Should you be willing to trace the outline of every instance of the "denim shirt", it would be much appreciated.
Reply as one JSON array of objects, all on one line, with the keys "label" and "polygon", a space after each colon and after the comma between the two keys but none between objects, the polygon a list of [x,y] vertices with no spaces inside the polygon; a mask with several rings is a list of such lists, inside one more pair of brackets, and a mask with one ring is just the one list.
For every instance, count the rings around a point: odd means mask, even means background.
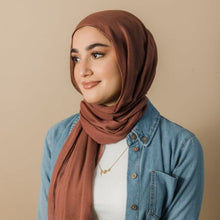
[{"label": "denim shirt", "polygon": [[[160,219],[167,220],[198,220],[202,201],[204,180],[203,155],[203,151],[200,143],[194,134],[186,129],[175,123],[170,121],[162,116],[147,98],[148,105],[147,109],[141,119],[135,125],[126,138],[129,149],[128,154],[127,187],[126,220],[156,220]],[[75,114],[50,127],[48,131],[45,139],[42,156],[41,173],[41,184],[39,196],[38,211],[38,220],[47,220],[47,200],[50,181],[55,163],[59,153],[65,141],[79,119],[79,114]]]}]

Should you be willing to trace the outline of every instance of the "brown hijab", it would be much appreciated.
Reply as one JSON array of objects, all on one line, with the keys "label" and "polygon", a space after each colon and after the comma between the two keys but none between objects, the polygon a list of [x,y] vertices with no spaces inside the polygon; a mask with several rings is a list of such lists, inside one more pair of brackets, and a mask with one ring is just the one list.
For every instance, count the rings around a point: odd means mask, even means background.
[{"label": "brown hijab", "polygon": [[[77,26],[72,36],[73,37],[75,31],[84,26],[91,26],[100,30],[114,45],[121,73],[122,81],[122,87],[120,96],[114,106],[107,106],[90,104],[83,100],[80,105],[80,119],[69,135],[61,150],[55,165],[51,179],[48,197],[48,220],[92,220],[93,194],[92,190],[94,173],[95,168],[101,155],[103,145],[116,142],[126,137],[137,122],[143,115],[147,107],[147,104],[145,95],[150,87],[155,76],[157,61],[157,51],[155,42],[152,35],[138,18],[128,12],[120,10],[107,10],[94,13],[83,19]],[[74,79],[74,64],[70,58],[70,69],[71,79],[74,86],[80,92]]]}]

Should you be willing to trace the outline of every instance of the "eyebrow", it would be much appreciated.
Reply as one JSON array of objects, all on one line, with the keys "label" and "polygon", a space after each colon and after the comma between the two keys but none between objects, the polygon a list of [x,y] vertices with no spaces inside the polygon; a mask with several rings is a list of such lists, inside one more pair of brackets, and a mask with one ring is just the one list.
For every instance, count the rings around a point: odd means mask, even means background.
[{"label": "eyebrow", "polygon": [[[86,48],[87,51],[93,49],[95,47],[100,46],[104,47],[108,47],[110,46],[105,44],[99,43],[93,43],[95,44],[88,45]],[[77,49],[73,48],[71,50],[71,54],[73,52],[78,53],[79,51]]]}]

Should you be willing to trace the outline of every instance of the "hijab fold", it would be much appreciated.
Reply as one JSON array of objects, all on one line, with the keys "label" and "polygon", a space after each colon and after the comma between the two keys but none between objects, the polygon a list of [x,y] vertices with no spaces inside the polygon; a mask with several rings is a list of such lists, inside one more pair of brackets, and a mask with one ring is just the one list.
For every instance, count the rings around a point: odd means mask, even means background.
[{"label": "hijab fold", "polygon": [[[138,121],[143,115],[147,107],[147,102],[145,96],[151,85],[155,75],[157,62],[157,51],[155,42],[152,35],[138,18],[132,14],[128,12],[120,10],[107,10],[94,13],[86,17],[78,24],[73,33],[72,38],[77,30],[85,26],[91,26],[96,28],[104,34],[114,45],[121,74],[122,82],[121,93],[116,103],[112,106],[95,105],[82,100],[80,106],[80,119],[71,132],[65,142],[58,156],[51,178],[48,196],[48,220],[92,220],[93,198],[93,194],[92,190],[93,186],[94,171],[102,153],[103,145],[107,144],[114,143],[126,137]],[[75,88],[81,93],[74,79],[74,64],[70,58],[70,72],[71,80]]]}]

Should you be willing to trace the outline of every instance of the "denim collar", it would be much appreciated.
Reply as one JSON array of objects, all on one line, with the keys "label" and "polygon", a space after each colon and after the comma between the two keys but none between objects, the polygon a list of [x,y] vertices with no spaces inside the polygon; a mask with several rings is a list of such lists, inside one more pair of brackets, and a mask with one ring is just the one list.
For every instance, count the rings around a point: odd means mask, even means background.
[{"label": "denim collar", "polygon": [[147,101],[147,108],[144,114],[140,120],[137,123],[132,130],[128,135],[128,138],[129,136],[132,140],[132,134],[134,138],[134,134],[142,143],[144,147],[148,147],[152,139],[159,124],[160,118],[160,114],[154,106],[153,106],[148,97],[146,97]]}]

